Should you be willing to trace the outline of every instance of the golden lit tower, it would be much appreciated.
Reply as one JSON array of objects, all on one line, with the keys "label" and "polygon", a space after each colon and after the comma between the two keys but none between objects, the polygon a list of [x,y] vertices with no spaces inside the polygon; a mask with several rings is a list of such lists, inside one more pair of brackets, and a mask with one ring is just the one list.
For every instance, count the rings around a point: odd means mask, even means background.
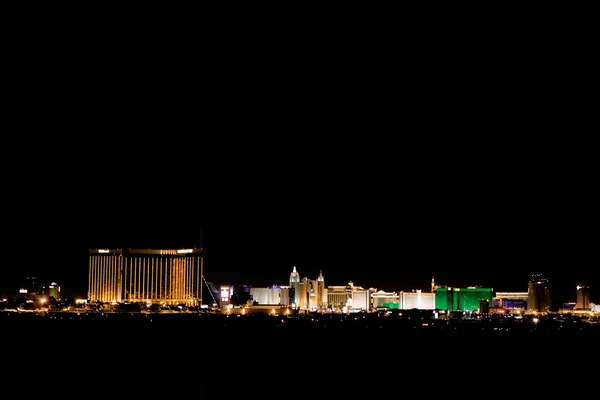
[{"label": "golden lit tower", "polygon": [[93,302],[121,302],[121,301],[178,305],[183,304],[190,306],[201,305],[203,264],[202,249],[149,249],[139,250],[131,249],[124,251],[120,250],[90,250],[88,298]]},{"label": "golden lit tower", "polygon": [[541,273],[534,273],[528,285],[528,309],[532,311],[543,312],[549,312],[551,305],[551,299],[548,279]]},{"label": "golden lit tower", "polygon": [[298,291],[299,297],[298,308],[303,309],[308,309],[310,306],[310,295],[311,281],[305,276],[298,285],[299,289]]},{"label": "golden lit tower", "polygon": [[89,265],[88,290],[88,299],[92,302],[99,302],[103,303],[122,302],[122,281],[123,273],[122,250],[118,249],[98,249],[96,250],[90,250]]},{"label": "golden lit tower", "polygon": [[590,290],[589,286],[583,285],[579,285],[576,287],[577,291],[577,298],[576,309],[581,310],[589,310],[591,309],[590,302]]}]

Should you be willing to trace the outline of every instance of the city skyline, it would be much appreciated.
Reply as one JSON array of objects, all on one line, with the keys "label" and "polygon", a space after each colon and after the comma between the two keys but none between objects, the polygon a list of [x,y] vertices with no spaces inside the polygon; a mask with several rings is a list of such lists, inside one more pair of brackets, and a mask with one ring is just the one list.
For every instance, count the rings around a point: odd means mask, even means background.
[{"label": "city skyline", "polygon": [[[589,294],[590,285],[576,286],[566,296],[566,298],[560,298],[561,294],[560,293],[558,299],[555,293],[557,286],[551,284],[551,281],[545,273],[535,272],[533,276],[529,276],[527,285],[514,285],[514,289],[500,288],[479,283],[461,284],[456,282],[461,281],[456,279],[452,280],[453,283],[442,282],[438,279],[436,283],[436,287],[490,287],[494,292],[519,291],[531,291],[531,284],[539,280],[543,282],[551,288],[551,296],[555,301],[553,309],[560,308],[564,302],[579,302],[580,288],[585,287]],[[361,282],[352,279],[348,279],[344,282],[332,282],[328,279],[328,286],[344,286],[351,282],[356,285],[365,286],[365,288],[395,292],[407,292],[416,291],[430,292],[429,288],[433,288],[433,275],[430,280],[426,284],[398,287],[388,283],[384,286],[376,285],[365,285]],[[294,265],[290,271],[292,276],[302,280],[307,279],[316,281],[323,279],[323,270],[319,269],[318,276],[313,276],[310,271],[306,273]],[[268,287],[274,285],[283,286],[292,285],[290,275],[287,276],[290,281],[281,280],[259,281],[252,281],[251,287]],[[223,282],[216,282],[218,286],[227,285],[236,286],[247,285],[248,282],[225,281]],[[111,253],[120,254],[122,250],[101,250],[91,250],[89,254],[106,253]],[[77,292],[73,292],[66,291],[68,295],[80,297],[90,289],[86,286],[85,290],[81,290]],[[44,284],[48,287],[50,286],[49,281],[42,276],[41,280],[38,276],[37,281]],[[197,250],[187,249],[181,250],[166,250],[177,253],[184,252],[189,253]],[[151,254],[143,250],[130,250],[127,252],[146,253]],[[7,293],[16,294],[16,285]],[[592,303],[595,298],[592,291]],[[31,278],[23,278],[22,283],[27,279]],[[161,249],[161,254],[165,251]]]},{"label": "city skyline", "polygon": [[442,202],[437,199],[439,187],[425,187],[416,182],[405,182],[403,193],[416,192],[413,196],[399,198],[393,187],[367,185],[356,186],[345,177],[331,186],[322,175],[307,183],[307,176],[297,173],[289,177],[291,182],[275,186],[263,180],[256,182],[242,172],[227,185],[217,185],[209,181],[201,188],[200,182],[191,186],[163,185],[148,177],[137,178],[135,185],[126,180],[111,182],[108,192],[102,175],[93,176],[88,187],[66,190],[24,216],[8,242],[17,254],[28,255],[15,261],[16,268],[9,268],[0,284],[2,292],[11,291],[28,274],[37,274],[60,284],[66,293],[86,293],[88,252],[95,248],[204,248],[205,278],[218,284],[243,284],[262,286],[286,283],[290,269],[295,266],[306,276],[317,276],[322,269],[331,284],[342,285],[351,280],[360,286],[396,290],[427,289],[431,277],[448,286],[485,286],[500,291],[526,291],[529,276],[536,271],[548,275],[556,301],[575,301],[575,286],[590,285],[592,301],[598,301],[599,271],[589,267],[593,256],[588,238],[562,221],[548,219],[535,209],[522,209],[495,200],[484,205],[468,200],[473,191],[466,191],[458,198],[459,188],[449,189]]}]

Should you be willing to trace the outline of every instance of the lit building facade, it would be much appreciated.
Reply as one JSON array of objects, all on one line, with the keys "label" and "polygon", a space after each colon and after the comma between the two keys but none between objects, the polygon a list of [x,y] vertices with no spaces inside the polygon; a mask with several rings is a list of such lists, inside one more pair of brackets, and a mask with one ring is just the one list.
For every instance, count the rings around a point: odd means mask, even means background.
[{"label": "lit building facade", "polygon": [[288,286],[280,286],[279,304],[287,306],[291,306],[291,297],[293,294],[292,289]]},{"label": "lit building facade", "polygon": [[306,310],[325,310],[328,302],[327,291],[323,275],[321,270],[317,279],[313,280],[306,277],[301,278],[296,269],[295,266],[290,276],[290,285],[287,292],[293,296],[293,300],[290,305],[291,307]]},{"label": "lit building facade", "polygon": [[52,282],[49,286],[48,295],[49,297],[53,297],[57,301],[61,299],[61,289],[59,285],[55,282]]},{"label": "lit building facade", "polygon": [[315,305],[320,309],[326,309],[328,301],[327,296],[327,290],[325,286],[325,283],[323,275],[321,270],[317,279],[316,300],[317,304]]},{"label": "lit building facade", "polygon": [[352,300],[351,307],[350,311],[358,312],[359,311],[365,311],[369,312],[371,310],[370,303],[370,291],[360,287],[353,289],[351,298]]},{"label": "lit building facade", "polygon": [[88,299],[92,302],[110,303],[113,302],[122,302],[123,298],[123,258],[121,249],[99,249],[95,250],[90,250],[89,265],[88,288]]},{"label": "lit building facade", "polygon": [[551,299],[548,279],[541,274],[537,273],[532,275],[532,279],[528,284],[528,310],[539,312],[549,312],[551,305]]},{"label": "lit building facade", "polygon": [[590,302],[590,290],[589,286],[581,285],[580,285],[576,287],[577,291],[577,300],[576,309],[579,310],[589,310],[591,309]]},{"label": "lit building facade", "polygon": [[495,307],[507,309],[519,309],[526,310],[529,296],[528,292],[496,292],[492,302],[492,306]]},{"label": "lit building facade", "polygon": [[436,302],[435,293],[424,293],[419,289],[411,292],[400,292],[400,308],[406,310],[411,309],[428,310],[432,310],[436,308]]},{"label": "lit building facade", "polygon": [[375,310],[382,309],[400,309],[399,302],[399,295],[395,292],[386,292],[382,290],[377,291],[371,294],[372,300],[372,306]]},{"label": "lit building facade", "polygon": [[479,311],[482,299],[491,305],[493,300],[493,288],[488,288],[470,287],[464,288],[442,287],[438,287],[435,292],[435,308],[448,311]]},{"label": "lit building facade", "polygon": [[281,289],[277,287],[259,288],[254,288],[254,287],[250,289],[250,294],[253,301],[260,305],[277,305],[281,304]]},{"label": "lit building facade", "polygon": [[336,311],[342,310],[343,308],[348,306],[348,300],[350,297],[350,293],[347,289],[347,286],[328,286],[327,289],[328,302],[328,306],[331,310]]},{"label": "lit building facade", "polygon": [[225,285],[221,285],[223,286],[220,286],[220,297],[219,295],[220,301],[220,308],[224,308],[229,306],[231,301],[232,288],[233,287]]},{"label": "lit building facade", "polygon": [[169,305],[176,305],[183,304],[189,306],[200,305],[202,297],[202,284],[203,264],[202,249],[152,249],[100,250],[90,250],[88,298],[93,302],[132,302],[155,303]]},{"label": "lit building facade", "polygon": [[331,286],[327,287],[327,306],[333,311],[351,312],[366,311],[371,311],[371,297],[375,289],[365,289],[360,286],[355,286],[351,280],[346,286]]},{"label": "lit building facade", "polygon": [[303,277],[299,284],[298,299],[298,307],[301,309],[308,309],[309,305],[310,300],[309,300],[311,285],[310,281],[307,277]]},{"label": "lit building facade", "polygon": [[292,290],[294,294],[294,297],[292,303],[292,307],[299,307],[300,301],[300,276],[296,269],[295,265],[291,274],[290,273],[289,285]]},{"label": "lit building facade", "polygon": [[250,288],[250,294],[253,301],[260,305],[277,305],[290,306],[291,295],[289,286],[282,286],[274,285],[267,288]]}]

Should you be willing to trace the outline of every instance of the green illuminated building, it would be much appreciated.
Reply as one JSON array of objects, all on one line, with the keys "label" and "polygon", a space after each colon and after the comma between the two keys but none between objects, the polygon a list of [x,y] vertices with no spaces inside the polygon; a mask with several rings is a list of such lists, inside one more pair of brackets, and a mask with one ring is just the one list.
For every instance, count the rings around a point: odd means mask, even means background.
[{"label": "green illuminated building", "polygon": [[399,309],[399,303],[395,302],[387,302],[382,304],[382,308],[395,309]]},{"label": "green illuminated building", "polygon": [[479,310],[481,300],[487,301],[491,306],[493,297],[493,288],[487,288],[472,287],[466,288],[447,288],[437,288],[435,291],[435,302],[436,308],[449,311],[475,311]]}]

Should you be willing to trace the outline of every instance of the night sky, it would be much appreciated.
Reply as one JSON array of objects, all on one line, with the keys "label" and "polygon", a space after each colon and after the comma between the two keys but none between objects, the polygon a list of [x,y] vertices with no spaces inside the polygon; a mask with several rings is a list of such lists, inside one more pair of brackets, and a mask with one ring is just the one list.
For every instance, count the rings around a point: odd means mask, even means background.
[{"label": "night sky", "polygon": [[[327,143],[292,135],[297,144],[287,148],[272,139],[240,141],[234,144],[219,144],[219,158],[206,160],[211,147],[194,144],[186,148],[149,141],[142,146],[110,143],[76,157],[62,151],[64,158],[30,179],[12,181],[19,194],[12,199],[12,204],[24,211],[6,222],[12,266],[0,283],[3,292],[17,291],[20,279],[31,272],[60,283],[68,296],[87,293],[87,253],[90,248],[160,248],[199,247],[202,239],[205,251],[205,277],[216,284],[246,284],[256,286],[287,284],[292,267],[296,266],[301,275],[315,279],[322,269],[327,285],[345,285],[349,280],[360,286],[391,290],[429,289],[432,274],[439,285],[488,285],[499,291],[526,291],[530,273],[542,270],[550,277],[556,301],[574,301],[576,284],[592,284],[592,301],[598,300],[599,275],[591,236],[585,228],[591,192],[574,176],[539,164],[543,159],[529,160],[527,154],[509,159],[488,153],[466,159],[456,153],[447,155],[444,142],[416,149],[394,140],[371,142],[368,148],[360,140],[350,143],[341,139]],[[268,146],[260,152],[249,151],[249,146]],[[138,152],[125,163],[118,164],[131,151]]]}]

